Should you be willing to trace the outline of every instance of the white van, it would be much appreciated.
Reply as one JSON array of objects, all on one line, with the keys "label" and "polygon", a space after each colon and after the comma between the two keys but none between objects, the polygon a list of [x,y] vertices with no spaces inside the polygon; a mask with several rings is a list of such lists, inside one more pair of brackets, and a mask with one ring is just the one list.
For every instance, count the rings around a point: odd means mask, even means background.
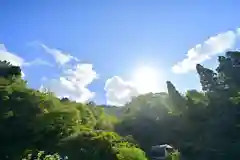
[{"label": "white van", "polygon": [[165,145],[160,145],[152,146],[151,149],[150,154],[151,160],[164,160],[168,157],[170,153],[174,152],[174,148],[171,146],[167,144],[163,144]]}]

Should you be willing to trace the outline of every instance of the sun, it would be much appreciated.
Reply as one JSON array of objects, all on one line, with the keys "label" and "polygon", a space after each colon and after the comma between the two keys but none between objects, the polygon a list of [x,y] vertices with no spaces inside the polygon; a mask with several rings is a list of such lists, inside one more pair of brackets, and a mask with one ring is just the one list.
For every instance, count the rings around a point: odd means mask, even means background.
[{"label": "sun", "polygon": [[139,92],[143,94],[146,93],[153,92],[157,92],[158,88],[159,80],[159,73],[153,68],[146,66],[144,66],[139,68],[134,72],[133,76],[133,80],[136,85]]}]

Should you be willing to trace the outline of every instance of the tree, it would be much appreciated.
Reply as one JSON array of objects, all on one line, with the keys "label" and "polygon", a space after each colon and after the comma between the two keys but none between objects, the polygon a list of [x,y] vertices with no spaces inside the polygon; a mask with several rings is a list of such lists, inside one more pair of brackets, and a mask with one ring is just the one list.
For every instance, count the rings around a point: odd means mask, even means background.
[{"label": "tree", "polygon": [[14,66],[9,63],[10,62],[4,61],[0,61],[0,77],[4,77],[7,78],[15,76],[21,76],[21,70],[19,66]]},{"label": "tree", "polygon": [[219,65],[216,70],[217,70],[219,77],[219,79],[221,79],[222,84],[226,87],[230,89],[236,93],[237,91],[238,89],[239,91],[240,86],[239,81],[240,83],[240,77],[239,73],[240,69],[240,52],[236,51],[229,51],[228,53],[227,51],[225,58],[224,56],[220,56],[218,59]]},{"label": "tree", "polygon": [[[117,126],[117,131],[122,135],[131,135],[146,152],[153,145],[164,143],[172,144],[180,150],[183,157],[188,160],[194,159],[198,160],[203,159],[207,160],[216,159],[220,160],[231,159],[238,159],[240,158],[237,147],[238,149],[240,146],[240,132],[239,128],[240,120],[240,95],[239,63],[240,52],[234,52],[227,52],[225,56],[219,56],[219,63],[215,73],[213,70],[206,68],[199,64],[196,66],[197,72],[199,76],[203,91],[191,90],[187,91],[184,96],[179,93],[171,82],[167,82],[167,86],[168,90],[167,99],[162,97],[158,99],[163,103],[159,103],[150,96],[144,95],[135,98],[124,107],[127,107],[121,110],[130,109],[129,113],[121,116],[122,120]],[[160,111],[159,108],[163,108],[171,108],[171,112]]]},{"label": "tree", "polygon": [[[8,159],[13,160],[22,158],[23,153],[29,150],[33,151],[22,159],[61,159],[59,155],[63,157],[68,156],[73,160],[89,158],[93,160],[106,159],[118,160],[119,148],[123,147],[135,149],[135,146],[117,134],[108,130],[113,130],[113,129],[116,122],[115,117],[105,114],[103,110],[91,104],[83,104],[75,102],[65,98],[61,99],[57,98],[52,92],[42,92],[27,87],[26,82],[19,76],[21,72],[20,68],[11,66],[9,63],[4,62],[0,68],[0,143],[0,159]],[[84,152],[79,152],[82,148]],[[43,150],[46,152],[37,152]]]},{"label": "tree", "polygon": [[217,74],[213,71],[207,68],[204,68],[202,65],[198,64],[196,66],[197,73],[198,73],[200,78],[200,82],[202,86],[202,90],[205,91],[209,92],[213,92],[218,90],[218,83]]},{"label": "tree", "polygon": [[186,102],[183,96],[178,92],[173,84],[169,81],[167,81],[167,87],[169,98],[170,101],[173,107],[174,111],[178,112],[182,112],[186,109],[187,105],[186,107]]}]

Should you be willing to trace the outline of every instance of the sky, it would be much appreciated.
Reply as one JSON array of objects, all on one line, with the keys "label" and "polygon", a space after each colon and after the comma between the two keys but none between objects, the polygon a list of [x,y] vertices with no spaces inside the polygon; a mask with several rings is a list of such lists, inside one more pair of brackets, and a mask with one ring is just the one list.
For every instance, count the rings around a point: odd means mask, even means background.
[{"label": "sky", "polygon": [[53,92],[59,97],[68,97],[79,102],[94,101],[98,104],[108,104],[121,106],[130,100],[132,96],[135,96],[149,92],[159,92],[166,91],[165,81],[169,80],[182,92],[191,89],[201,89],[198,77],[195,70],[195,64],[200,63],[207,67],[215,69],[217,62],[217,56],[222,55],[228,50],[235,50],[239,48],[240,26],[238,8],[240,1],[236,0],[224,1],[226,0],[212,1],[203,0],[194,2],[189,0],[172,0],[166,1],[148,0],[73,0],[69,1],[59,0],[18,0],[0,1],[0,60],[6,60],[15,65],[19,65],[30,87],[44,91],[49,90]]}]

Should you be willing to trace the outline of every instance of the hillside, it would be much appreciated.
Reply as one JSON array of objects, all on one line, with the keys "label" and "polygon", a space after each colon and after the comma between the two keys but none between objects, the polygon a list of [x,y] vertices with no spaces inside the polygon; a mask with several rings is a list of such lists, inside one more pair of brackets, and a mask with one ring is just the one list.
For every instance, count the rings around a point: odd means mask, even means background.
[{"label": "hillside", "polygon": [[124,106],[120,107],[97,105],[93,103],[83,104],[74,102],[66,98],[59,99],[52,92],[42,92],[29,88],[26,81],[21,78],[21,69],[5,61],[0,63],[0,145],[0,159],[4,159],[17,160],[27,156],[30,152],[33,156],[42,151],[46,154],[59,154],[56,156],[67,157],[71,160],[146,160],[149,150],[153,145],[166,143],[178,148],[185,160],[196,160],[200,159],[209,160],[215,159],[219,160],[234,159],[240,159],[238,151],[240,147],[240,73],[240,52],[234,51],[218,58],[218,66],[215,72],[198,64],[196,68],[202,87],[202,91],[190,90],[185,93],[180,93],[170,81],[167,82],[168,93],[151,93],[135,97],[128,103]]},{"label": "hillside", "polygon": [[185,93],[180,93],[170,81],[167,82],[168,94],[164,93],[160,94],[149,94],[140,96],[132,99],[132,101],[121,108],[124,113],[120,118],[121,122],[116,125],[115,129],[119,134],[124,136],[128,135],[132,135],[136,142],[147,152],[148,152],[151,146],[158,144],[171,144],[180,150],[185,159],[194,160],[202,159],[206,160],[219,159],[217,160],[235,159],[239,159],[240,157],[238,150],[240,146],[240,132],[239,128],[240,120],[239,116],[240,112],[239,96],[240,94],[240,52],[227,52],[225,56],[220,56],[218,59],[218,65],[215,71],[206,68],[199,64],[196,66],[196,70],[199,77],[202,88],[202,91],[194,90],[189,90]]},{"label": "hillside", "polygon": [[1,78],[0,81],[0,134],[0,159],[4,160],[5,159],[18,160],[30,153],[34,156],[40,151],[45,151],[45,154],[51,154],[58,153],[62,157],[66,156],[70,159],[90,159],[95,160],[110,159],[114,160],[127,159],[146,159],[144,152],[133,144],[126,141],[124,137],[119,136],[117,133],[113,132],[114,125],[117,121],[117,119],[111,116],[106,115],[101,108],[69,101],[68,99],[59,99],[55,97],[53,93],[44,93],[27,87],[27,82],[21,79],[21,69],[6,62],[1,62],[0,73]]}]

